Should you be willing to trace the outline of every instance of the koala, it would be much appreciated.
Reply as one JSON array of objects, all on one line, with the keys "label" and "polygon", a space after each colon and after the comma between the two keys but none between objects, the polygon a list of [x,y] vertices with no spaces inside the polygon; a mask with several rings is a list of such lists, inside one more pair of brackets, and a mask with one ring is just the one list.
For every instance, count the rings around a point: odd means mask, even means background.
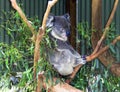
[{"label": "koala", "polygon": [[61,16],[59,16],[49,15],[48,19],[47,20],[46,27],[51,29],[48,35],[51,41],[56,42],[56,46],[53,46],[51,50],[50,48],[47,52],[48,56],[48,60],[58,72],[60,74],[64,76],[69,75],[73,72],[74,67],[78,66],[80,64],[85,64],[86,62],[85,56],[84,58],[80,56],[78,52],[77,53],[69,43],[68,38],[69,33],[70,35],[70,18],[69,14],[65,14]]}]

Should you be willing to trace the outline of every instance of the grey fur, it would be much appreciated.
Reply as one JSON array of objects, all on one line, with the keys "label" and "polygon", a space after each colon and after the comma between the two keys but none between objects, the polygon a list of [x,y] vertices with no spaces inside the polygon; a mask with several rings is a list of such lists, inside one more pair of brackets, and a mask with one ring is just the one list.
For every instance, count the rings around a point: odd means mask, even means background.
[{"label": "grey fur", "polygon": [[60,74],[65,76],[71,74],[73,72],[73,68],[78,65],[81,64],[85,64],[86,62],[87,61],[82,58],[81,57],[79,53],[75,51],[71,45],[69,43],[67,39],[69,38],[66,35],[66,33],[69,29],[70,31],[70,21],[68,13],[67,15],[59,16],[51,16],[50,14],[50,18],[49,16],[47,22],[47,26],[48,28],[52,28],[52,29],[49,34],[49,36],[51,39],[51,41],[56,41],[57,46],[54,47],[50,50],[49,50],[47,54],[48,54],[48,59],[49,61]]}]

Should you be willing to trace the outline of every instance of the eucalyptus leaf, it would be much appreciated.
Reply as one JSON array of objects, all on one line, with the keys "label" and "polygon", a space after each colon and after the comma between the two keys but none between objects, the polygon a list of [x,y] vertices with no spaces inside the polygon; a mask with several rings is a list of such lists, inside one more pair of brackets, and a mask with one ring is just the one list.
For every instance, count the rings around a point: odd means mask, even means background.
[{"label": "eucalyptus leaf", "polygon": [[112,53],[115,54],[116,52],[114,46],[115,45],[110,44],[109,46]]}]

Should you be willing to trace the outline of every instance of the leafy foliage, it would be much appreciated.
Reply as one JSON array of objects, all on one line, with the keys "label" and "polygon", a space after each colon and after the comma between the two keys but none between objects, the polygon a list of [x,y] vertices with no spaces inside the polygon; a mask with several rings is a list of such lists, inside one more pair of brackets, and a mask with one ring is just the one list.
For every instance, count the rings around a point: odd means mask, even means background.
[{"label": "leafy foliage", "polygon": [[[1,78],[4,76],[5,78],[3,79],[8,79],[7,84],[9,84],[10,85],[5,87],[8,88],[6,87],[10,88],[14,86],[12,85],[20,85],[17,87],[21,87],[24,88],[22,89],[27,91],[32,90],[34,89],[34,85],[32,88],[31,85],[33,85],[32,71],[33,67],[33,60],[34,46],[30,39],[31,34],[30,31],[24,23],[23,23],[18,15],[18,13],[14,11],[12,11],[10,12],[4,13],[4,18],[6,18],[2,20],[4,20],[1,24],[1,31],[5,31],[8,35],[12,41],[11,40],[10,44],[0,43],[0,61]],[[38,24],[37,17],[35,23],[36,24]],[[15,80],[16,80],[18,79],[17,83],[14,84]],[[1,82],[6,84],[5,80],[4,80]],[[0,87],[2,88],[5,86],[3,85]],[[36,25],[35,27],[37,28]]]}]

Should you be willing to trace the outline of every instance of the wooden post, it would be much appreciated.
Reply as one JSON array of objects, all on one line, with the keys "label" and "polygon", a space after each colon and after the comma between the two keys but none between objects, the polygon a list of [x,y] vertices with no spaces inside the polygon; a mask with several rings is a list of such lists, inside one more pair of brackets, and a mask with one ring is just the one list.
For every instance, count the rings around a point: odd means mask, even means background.
[{"label": "wooden post", "polygon": [[66,0],[66,5],[67,11],[70,15],[71,27],[71,33],[69,41],[70,41],[71,44],[75,49],[76,45],[76,0],[68,0],[67,2]]}]

